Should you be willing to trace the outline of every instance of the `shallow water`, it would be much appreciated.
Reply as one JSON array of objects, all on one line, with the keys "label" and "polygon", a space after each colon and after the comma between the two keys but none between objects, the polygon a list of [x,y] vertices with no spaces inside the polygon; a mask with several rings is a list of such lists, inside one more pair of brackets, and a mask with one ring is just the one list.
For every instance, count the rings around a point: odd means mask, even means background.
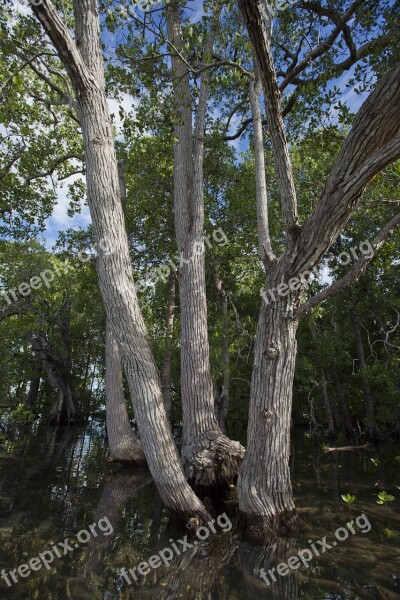
[{"label": "shallow water", "polygon": [[[108,463],[104,430],[101,424],[92,421],[86,428],[54,431],[38,428],[0,449],[0,570],[10,571],[67,539],[70,547],[58,546],[59,559],[52,550],[54,561],[23,577],[16,571],[16,584],[8,574],[11,587],[0,579],[0,599],[115,599],[206,600],[279,599],[352,600],[400,598],[400,488],[400,445],[392,444],[355,452],[323,453],[319,443],[298,431],[292,443],[291,468],[295,499],[301,518],[301,528],[295,537],[276,540],[268,546],[257,547],[243,540],[238,530],[234,488],[224,506],[216,508],[216,518],[226,511],[233,528],[225,518],[216,523],[217,533],[211,532],[205,541],[194,544],[195,538],[190,534],[187,541],[193,546],[178,555],[172,547],[183,550],[184,544],[178,542],[187,532],[177,529],[170,521],[147,471],[127,470]],[[289,571],[281,567],[282,577],[273,570],[269,586],[260,578],[260,569],[271,570],[303,549],[310,549],[311,542],[321,551],[319,556],[303,553],[304,563],[292,561],[298,567]],[[142,566],[143,574],[128,575],[130,585],[121,575],[121,568],[131,569],[167,548],[174,554],[170,562],[168,552],[153,563],[162,564],[152,569]],[[350,520],[348,506],[340,499],[343,493],[353,493],[357,498],[352,507],[353,531],[340,530],[341,541],[335,539],[335,531]],[[377,494],[382,489],[396,497],[388,506],[376,504]],[[388,527],[394,534],[389,540],[382,531]],[[325,537],[330,549],[316,543]],[[365,517],[356,526],[357,517],[363,513]]]}]

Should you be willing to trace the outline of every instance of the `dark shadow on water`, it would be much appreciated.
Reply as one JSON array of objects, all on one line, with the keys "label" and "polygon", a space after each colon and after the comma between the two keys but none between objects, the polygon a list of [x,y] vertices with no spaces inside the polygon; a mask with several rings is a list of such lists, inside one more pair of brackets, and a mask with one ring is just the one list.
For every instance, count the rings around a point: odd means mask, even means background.
[{"label": "dark shadow on water", "polygon": [[[257,547],[243,540],[235,523],[234,491],[225,507],[218,507],[217,516],[226,510],[234,526],[230,531],[211,533],[207,539],[194,545],[193,535],[179,529],[171,522],[147,470],[121,469],[108,462],[103,424],[91,421],[84,430],[78,428],[51,430],[37,428],[19,441],[15,440],[0,451],[0,570],[10,571],[67,538],[76,542],[78,532],[103,519],[104,530],[61,558],[54,560],[49,569],[43,568],[9,588],[0,580],[0,599],[93,600],[149,599],[154,600],[294,600],[298,598],[305,600],[392,600],[400,598],[400,489],[400,444],[392,444],[355,452],[325,454],[303,431],[295,434],[291,459],[293,486],[302,526],[295,538],[278,538],[265,546]],[[360,530],[321,555],[267,585],[260,575],[262,568],[267,572],[319,539],[333,540],[336,528],[344,526],[349,519],[349,510],[340,497],[348,492],[358,497],[352,508],[352,519],[364,512],[371,526],[370,532]],[[168,566],[164,563],[129,582],[121,575],[163,550],[169,548],[186,534],[191,547],[179,555],[175,553]],[[377,494],[382,489],[396,497],[387,508],[376,504]],[[382,531],[388,527],[394,534],[389,540]]]}]

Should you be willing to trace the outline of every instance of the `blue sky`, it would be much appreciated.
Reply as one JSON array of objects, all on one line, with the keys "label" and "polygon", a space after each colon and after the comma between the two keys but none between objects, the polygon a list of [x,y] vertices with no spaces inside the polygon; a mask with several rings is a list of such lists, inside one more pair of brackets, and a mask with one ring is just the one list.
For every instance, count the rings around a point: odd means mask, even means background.
[{"label": "blue sky", "polygon": [[[87,206],[82,206],[82,212],[71,217],[68,216],[67,212],[69,204],[67,193],[67,185],[74,180],[71,178],[57,185],[57,194],[58,202],[54,209],[52,216],[47,220],[45,233],[42,237],[46,240],[48,245],[52,245],[58,236],[59,232],[69,229],[87,228],[90,222],[90,214]],[[365,98],[365,95],[357,95],[353,89],[346,89],[346,84],[352,76],[352,70],[343,74],[341,78],[334,83],[343,91],[342,101],[346,103],[353,113],[358,110]],[[127,94],[123,94],[121,102],[112,99],[109,100],[110,111],[114,116],[114,120],[118,137],[121,133],[121,124],[119,121],[119,113],[118,109],[120,102],[127,113],[135,107],[135,99]],[[201,0],[195,0],[188,3],[188,7],[191,19],[195,21],[201,18],[203,14],[203,4]],[[247,149],[248,143],[248,133],[240,139],[233,142],[232,143],[238,151]],[[107,45],[114,46],[115,41],[109,32],[105,32],[103,42]],[[231,132],[236,131],[238,123],[237,119],[232,120]],[[335,109],[332,108],[331,115],[335,118]],[[22,7],[23,12],[28,12],[29,9]],[[14,0],[14,4],[17,5],[18,0]],[[74,176],[75,179],[82,176]],[[53,185],[50,181],[48,185]]]}]

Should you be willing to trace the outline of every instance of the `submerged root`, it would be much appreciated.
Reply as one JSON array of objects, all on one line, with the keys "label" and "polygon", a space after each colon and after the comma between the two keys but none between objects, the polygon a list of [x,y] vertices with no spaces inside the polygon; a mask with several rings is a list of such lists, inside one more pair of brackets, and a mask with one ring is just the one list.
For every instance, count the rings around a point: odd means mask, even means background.
[{"label": "submerged root", "polygon": [[258,544],[263,544],[271,541],[280,535],[285,535],[296,532],[299,527],[299,520],[297,512],[294,508],[289,508],[267,515],[263,515],[247,513],[243,513],[245,521],[245,537],[252,542]]},{"label": "submerged root", "polygon": [[239,442],[231,440],[224,435],[220,430],[207,432],[198,437],[196,441],[189,447],[184,447],[182,453],[183,465],[186,477],[195,487],[207,488],[225,487],[233,483],[237,476],[245,453],[245,449]]}]

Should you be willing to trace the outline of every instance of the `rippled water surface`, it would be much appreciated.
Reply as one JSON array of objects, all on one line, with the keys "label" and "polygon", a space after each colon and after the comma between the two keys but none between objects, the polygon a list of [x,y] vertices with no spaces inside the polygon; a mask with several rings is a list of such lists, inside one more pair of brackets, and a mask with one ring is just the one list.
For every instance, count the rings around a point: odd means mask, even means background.
[{"label": "rippled water surface", "polygon": [[[59,545],[61,557],[24,577],[15,572],[17,582],[8,587],[4,578],[0,580],[0,599],[119,599],[190,600],[297,599],[400,599],[400,469],[400,445],[394,444],[351,452],[324,453],[319,443],[298,431],[292,444],[291,467],[295,498],[301,519],[301,528],[294,538],[279,538],[266,547],[256,547],[242,539],[237,522],[235,488],[231,492],[224,506],[215,507],[216,516],[226,511],[233,526],[231,531],[211,533],[209,538],[174,556],[169,566],[163,563],[143,575],[130,576],[130,585],[121,575],[121,569],[132,569],[168,547],[184,548],[178,541],[187,533],[172,525],[147,471],[124,470],[108,462],[104,430],[101,424],[92,421],[85,429],[49,430],[38,428],[14,442],[9,440],[0,447],[0,570],[11,571],[68,538],[69,549]],[[260,578],[260,569],[273,569],[313,543],[322,551],[323,545],[315,543],[325,537],[331,548],[310,560],[306,565],[293,562],[297,568],[280,577],[273,571],[269,586]],[[349,508],[340,497],[347,492],[356,496],[351,515],[354,522],[359,515],[365,515],[342,542],[335,539],[335,531],[350,521]],[[377,493],[384,490],[396,498],[385,505],[377,505]],[[97,527],[95,536],[90,534],[89,525],[101,521],[102,531]],[[88,529],[89,535],[82,534],[78,544],[77,533]],[[346,530],[341,530],[338,537],[346,537]]]}]

